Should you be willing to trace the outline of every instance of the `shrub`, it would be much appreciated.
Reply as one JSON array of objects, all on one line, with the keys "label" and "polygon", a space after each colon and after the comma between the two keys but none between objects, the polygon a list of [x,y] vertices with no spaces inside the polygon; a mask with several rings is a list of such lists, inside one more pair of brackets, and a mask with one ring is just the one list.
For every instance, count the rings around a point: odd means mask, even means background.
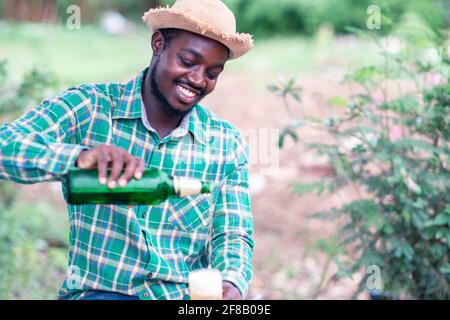
[{"label": "shrub", "polygon": [[54,75],[41,68],[35,67],[25,74],[19,82],[14,82],[8,72],[6,59],[0,62],[0,124],[4,121],[14,119],[25,111],[27,107],[33,106],[43,99],[56,87],[57,81]]},{"label": "shrub", "polygon": [[[450,70],[449,41],[426,28],[418,30],[418,26],[427,26],[423,21],[414,29],[414,37],[404,29],[411,23],[406,22],[394,32],[399,36],[403,35],[403,49],[397,53],[390,53],[377,36],[372,38],[379,44],[385,58],[384,65],[367,66],[346,76],[345,82],[359,85],[362,91],[353,93],[350,97],[338,97],[329,101],[336,105],[344,105],[346,112],[344,116],[336,116],[325,120],[310,118],[295,119],[283,132],[280,142],[288,135],[295,139],[301,138],[299,127],[310,125],[325,131],[330,135],[329,141],[318,143],[304,142],[308,149],[328,158],[335,175],[317,183],[307,184],[300,183],[293,186],[294,192],[301,194],[308,192],[337,192],[347,185],[355,185],[361,192],[361,198],[328,211],[316,213],[314,217],[328,219],[338,219],[342,223],[338,237],[334,236],[328,241],[321,240],[320,247],[334,250],[325,250],[334,260],[339,268],[336,277],[363,272],[364,276],[354,297],[367,288],[371,274],[364,271],[375,265],[381,272],[382,285],[379,289],[392,295],[422,299],[450,299],[450,291],[450,87],[449,80]],[[286,101],[291,96],[299,101],[298,90],[291,80],[269,87]],[[388,91],[398,87],[402,91],[393,97]],[[359,32],[363,36],[373,35]]]}]

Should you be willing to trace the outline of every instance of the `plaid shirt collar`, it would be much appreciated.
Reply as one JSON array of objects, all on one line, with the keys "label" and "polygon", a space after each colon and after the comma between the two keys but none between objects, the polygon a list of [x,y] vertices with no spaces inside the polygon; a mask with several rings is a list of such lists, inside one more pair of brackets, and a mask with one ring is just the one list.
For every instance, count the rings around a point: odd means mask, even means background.
[{"label": "plaid shirt collar", "polygon": [[[143,79],[149,68],[147,68],[131,79],[128,83],[124,85],[123,91],[119,98],[118,102],[114,109],[112,117],[114,119],[137,119],[141,118],[145,124],[148,123],[144,108],[141,91]],[[197,105],[192,108],[192,109],[183,119],[179,127],[174,130],[173,136],[179,138],[187,134],[189,131],[199,143],[205,145],[205,138],[204,134],[205,130],[205,124],[201,122],[197,110]]]}]

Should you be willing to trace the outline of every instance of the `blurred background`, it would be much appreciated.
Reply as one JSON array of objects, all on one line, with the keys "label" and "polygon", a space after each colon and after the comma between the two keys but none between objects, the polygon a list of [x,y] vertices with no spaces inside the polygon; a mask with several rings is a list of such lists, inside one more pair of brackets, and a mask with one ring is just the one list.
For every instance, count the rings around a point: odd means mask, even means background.
[{"label": "blurred background", "polygon": [[[296,85],[302,88],[300,115],[324,118],[340,113],[342,109],[335,97],[348,94],[354,88],[342,84],[343,78],[352,70],[368,65],[382,62],[379,48],[371,39],[358,37],[348,27],[368,30],[373,12],[367,9],[375,5],[382,11],[377,35],[386,50],[396,52],[399,39],[389,35],[419,24],[435,32],[449,29],[450,3],[445,0],[278,0],[224,0],[235,13],[239,31],[255,34],[255,48],[243,58],[228,63],[215,91],[203,104],[238,127],[243,132],[276,132],[291,121],[291,115],[284,109],[280,98],[267,90],[267,85],[296,76]],[[69,86],[89,82],[125,82],[146,67],[151,60],[150,33],[142,21],[142,14],[150,8],[161,5],[171,5],[175,1],[127,0],[100,1],[96,0],[0,0],[0,124],[14,119],[44,99]],[[357,193],[351,186],[339,192],[318,195],[296,195],[289,186],[298,181],[315,181],[320,177],[329,175],[331,170],[325,161],[297,146],[291,138],[280,150],[278,138],[271,139],[269,135],[258,143],[277,155],[276,167],[267,170],[268,164],[256,160],[251,167],[252,204],[255,221],[255,273],[249,295],[250,299],[349,299],[357,288],[360,276],[340,278],[333,277],[337,269],[326,254],[317,249],[317,241],[336,232],[336,223],[310,218],[312,213],[340,205],[356,197]],[[66,270],[68,246],[68,221],[59,183],[22,186],[0,180],[0,299],[55,299]],[[329,105],[330,99],[338,103]]]}]

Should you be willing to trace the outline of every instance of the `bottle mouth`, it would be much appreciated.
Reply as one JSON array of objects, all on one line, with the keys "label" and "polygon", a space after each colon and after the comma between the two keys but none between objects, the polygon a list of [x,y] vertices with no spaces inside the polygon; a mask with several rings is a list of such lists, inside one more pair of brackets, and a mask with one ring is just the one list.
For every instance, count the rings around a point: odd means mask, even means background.
[{"label": "bottle mouth", "polygon": [[206,194],[211,193],[211,188],[209,184],[205,182],[202,182],[201,192],[202,194]]},{"label": "bottle mouth", "polygon": [[[181,177],[176,177],[175,175],[174,180],[174,186],[176,194],[180,197],[184,197],[193,195],[197,195],[201,193],[204,189],[203,185],[201,181],[196,179]],[[209,192],[209,187],[208,190]]]}]

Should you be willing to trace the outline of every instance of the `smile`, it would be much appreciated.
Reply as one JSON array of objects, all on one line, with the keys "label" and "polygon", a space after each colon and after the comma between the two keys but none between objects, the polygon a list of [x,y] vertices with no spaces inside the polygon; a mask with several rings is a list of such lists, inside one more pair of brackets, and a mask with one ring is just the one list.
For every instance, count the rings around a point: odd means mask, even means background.
[{"label": "smile", "polygon": [[195,99],[198,95],[198,94],[178,84],[176,86],[179,93],[182,99],[182,100],[186,100],[186,102],[190,102]]}]

